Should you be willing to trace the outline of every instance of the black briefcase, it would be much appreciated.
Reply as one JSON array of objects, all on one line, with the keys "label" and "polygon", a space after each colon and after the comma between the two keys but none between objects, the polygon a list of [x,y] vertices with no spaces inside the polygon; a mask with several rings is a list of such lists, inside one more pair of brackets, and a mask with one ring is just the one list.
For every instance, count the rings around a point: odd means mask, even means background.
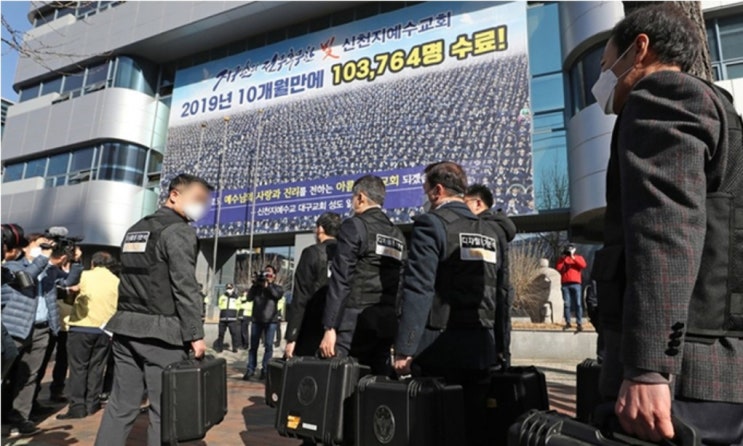
[{"label": "black briefcase", "polygon": [[191,359],[170,365],[162,373],[161,419],[161,437],[163,443],[173,445],[183,441],[198,440],[204,438],[209,429],[223,420],[227,412],[227,386],[226,363],[225,359],[208,356],[201,360]]},{"label": "black briefcase", "polygon": [[446,446],[460,444],[465,436],[464,403],[462,387],[458,385],[445,385],[443,380],[435,378],[420,378],[398,381],[379,376],[365,376],[359,383],[357,391],[356,428],[356,446]]},{"label": "black briefcase", "polygon": [[270,407],[275,407],[277,406],[281,396],[281,388],[283,384],[283,374],[286,361],[285,359],[277,358],[272,358],[267,365],[265,392],[265,398],[266,404]]},{"label": "black briefcase", "polygon": [[580,421],[587,423],[592,424],[595,410],[602,402],[599,390],[599,382],[601,370],[601,365],[594,359],[587,359],[577,365],[576,398],[576,418]]},{"label": "black briefcase", "polygon": [[[628,445],[637,446],[649,446],[655,445],[623,434],[612,432],[604,432],[591,426],[569,418],[566,416],[553,411],[531,411],[526,414],[511,427],[508,438],[508,446],[624,446]],[[676,437],[672,440],[660,444],[666,445],[693,446],[700,446],[700,440],[694,429],[675,417],[673,421]]]},{"label": "black briefcase", "polygon": [[308,439],[328,445],[340,445],[354,442],[353,428],[356,388],[360,378],[370,373],[369,367],[361,366],[354,358],[333,358],[328,360],[309,357],[296,357],[286,361],[284,369],[283,383],[279,400],[276,421],[276,429],[283,436]]},{"label": "black briefcase", "polygon": [[511,425],[522,415],[532,409],[543,410],[549,410],[549,401],[545,375],[534,366],[528,367],[510,367],[503,370],[494,372],[491,377],[486,402],[487,419],[490,426],[489,444],[505,445],[508,437],[508,431]]}]

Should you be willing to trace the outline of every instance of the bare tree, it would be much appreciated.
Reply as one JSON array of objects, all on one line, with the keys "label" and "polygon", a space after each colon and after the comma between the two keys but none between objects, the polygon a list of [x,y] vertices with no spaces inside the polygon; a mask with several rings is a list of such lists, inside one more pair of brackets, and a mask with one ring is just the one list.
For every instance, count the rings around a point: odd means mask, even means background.
[{"label": "bare tree", "polygon": [[[550,168],[543,170],[542,174],[543,182],[540,188],[540,197],[543,209],[560,210],[564,210],[569,208],[570,204],[570,196],[569,183],[567,172],[561,170],[555,165]],[[537,239],[538,248],[542,257],[549,259],[553,265],[562,249],[562,247],[567,241],[567,233],[564,231],[553,231],[538,234]]]},{"label": "bare tree", "polygon": [[695,25],[695,29],[688,31],[696,33],[702,45],[699,56],[689,73],[698,77],[712,81],[713,80],[709,47],[707,41],[706,28],[701,7],[701,2],[697,1],[671,1],[667,2],[655,1],[623,1],[625,16],[636,10],[650,5],[664,3],[671,3],[676,5],[684,14],[688,16]]}]

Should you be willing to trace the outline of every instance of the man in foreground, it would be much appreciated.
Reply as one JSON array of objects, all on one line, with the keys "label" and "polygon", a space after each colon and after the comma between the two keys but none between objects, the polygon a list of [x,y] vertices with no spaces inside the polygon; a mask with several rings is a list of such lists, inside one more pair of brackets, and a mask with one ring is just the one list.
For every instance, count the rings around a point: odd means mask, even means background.
[{"label": "man in foreground", "polygon": [[166,202],[157,212],[142,219],[128,230],[122,243],[121,260],[123,268],[120,280],[118,309],[105,328],[114,334],[112,347],[115,360],[113,389],[96,438],[96,446],[124,446],[133,424],[140,411],[141,399],[146,387],[150,405],[147,444],[151,446],[161,445],[161,410],[162,372],[168,365],[187,359],[190,349],[196,359],[202,358],[206,351],[202,321],[203,302],[195,275],[198,241],[195,230],[189,223],[201,219],[206,211],[212,188],[204,179],[187,174],[180,174],[171,181]]},{"label": "man in foreground", "polygon": [[606,246],[597,254],[592,274],[598,283],[599,308],[605,343],[601,388],[603,395],[616,401],[615,411],[623,428],[630,434],[656,442],[675,435],[670,412],[694,426],[705,444],[743,444],[743,298],[743,149],[740,120],[727,97],[706,82],[687,74],[704,44],[690,30],[697,26],[671,3],[640,8],[614,26],[601,62],[602,72],[592,92],[605,113],[617,113],[607,174],[607,203],[604,233]]}]

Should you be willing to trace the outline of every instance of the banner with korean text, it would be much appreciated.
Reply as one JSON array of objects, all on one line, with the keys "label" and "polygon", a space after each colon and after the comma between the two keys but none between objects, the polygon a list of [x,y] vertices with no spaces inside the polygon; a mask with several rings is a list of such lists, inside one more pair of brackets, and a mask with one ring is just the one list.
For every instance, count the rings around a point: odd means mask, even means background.
[{"label": "banner with korean text", "polygon": [[381,176],[387,185],[388,195],[384,208],[396,223],[409,223],[422,208],[422,169],[431,162],[451,160],[466,166],[470,182],[487,184],[496,195],[496,205],[512,215],[534,213],[526,19],[526,2],[431,2],[412,6],[297,37],[184,69],[176,72],[164,168],[164,182],[183,171],[203,176],[217,188],[211,212],[198,223],[200,237],[209,237],[219,223],[221,235],[245,235],[253,229],[257,233],[306,231],[314,227],[315,218],[325,211],[348,214],[353,180],[368,172]]}]

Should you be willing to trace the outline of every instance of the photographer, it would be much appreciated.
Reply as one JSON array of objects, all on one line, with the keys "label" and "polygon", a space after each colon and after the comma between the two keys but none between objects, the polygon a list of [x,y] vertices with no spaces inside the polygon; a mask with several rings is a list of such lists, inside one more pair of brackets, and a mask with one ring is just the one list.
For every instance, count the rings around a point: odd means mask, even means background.
[{"label": "photographer", "polygon": [[[12,410],[7,418],[20,435],[33,435],[39,432],[38,427],[29,420],[36,394],[37,380],[39,373],[43,373],[42,367],[51,338],[60,331],[59,307],[57,301],[57,286],[70,287],[79,283],[82,267],[79,262],[82,255],[81,251],[61,238],[55,241],[42,234],[31,234],[27,236],[28,244],[23,250],[25,256],[17,260],[6,261],[4,267],[13,273],[24,272],[32,279],[33,285],[17,290],[3,284],[3,299],[5,305],[2,311],[3,321],[15,342],[20,354],[16,364],[10,374],[10,398],[12,398]],[[73,262],[68,275],[57,266],[65,263],[71,257]]]},{"label": "photographer", "polygon": [[253,284],[248,294],[248,301],[253,302],[252,317],[252,325],[247,370],[243,379],[248,380],[254,375],[257,365],[257,353],[261,337],[263,337],[265,349],[259,380],[265,379],[266,365],[273,355],[273,344],[276,334],[278,319],[278,302],[284,294],[283,288],[275,283],[276,275],[276,270],[273,266],[267,265],[262,273],[258,273],[253,280]]},{"label": "photographer", "polygon": [[[4,224],[2,227],[2,259],[3,265],[6,260],[15,260],[21,255],[23,247],[27,246],[27,242],[23,234],[23,230],[20,226],[12,224]],[[6,299],[10,299],[13,292],[32,284],[30,277],[24,273],[22,274],[15,274],[3,266],[2,269],[2,282],[3,286],[2,299],[2,308],[4,308],[6,303]],[[18,356],[19,352],[12,337],[6,328],[4,324],[0,323],[2,331],[2,378],[4,381],[8,372]],[[8,286],[6,293],[5,286]]]},{"label": "photographer", "polygon": [[582,272],[587,266],[586,260],[580,255],[576,254],[576,247],[570,243],[566,248],[557,262],[556,268],[561,275],[562,291],[564,300],[565,330],[571,329],[571,309],[574,309],[577,326],[577,332],[583,331],[582,324],[583,309],[582,306]]}]

